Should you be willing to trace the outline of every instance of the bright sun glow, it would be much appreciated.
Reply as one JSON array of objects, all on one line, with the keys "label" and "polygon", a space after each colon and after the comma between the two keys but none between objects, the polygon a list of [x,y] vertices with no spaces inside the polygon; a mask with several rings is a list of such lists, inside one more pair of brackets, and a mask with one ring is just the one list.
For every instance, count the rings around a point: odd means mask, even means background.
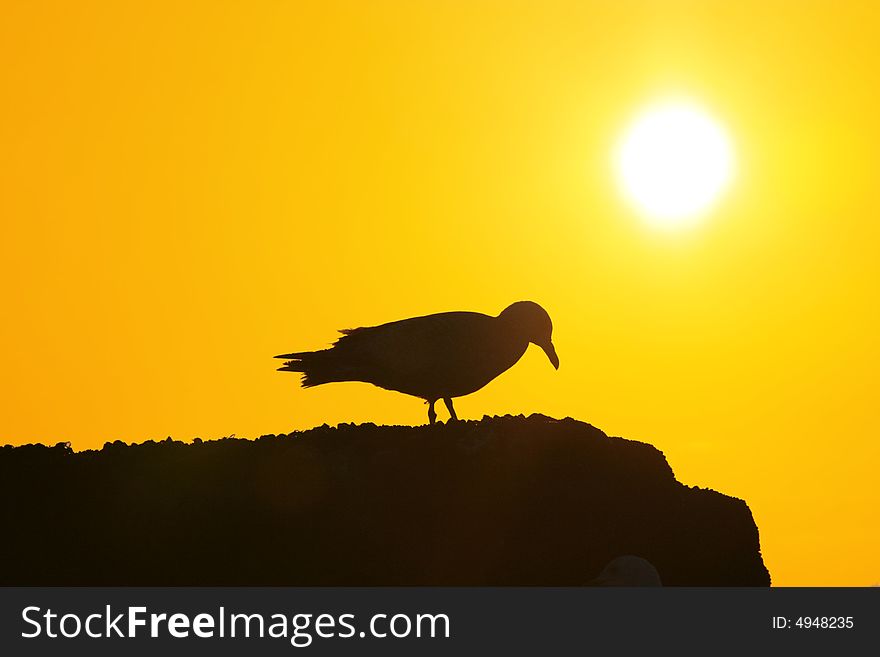
[{"label": "bright sun glow", "polygon": [[660,226],[671,227],[689,223],[703,214],[724,190],[731,178],[733,166],[733,155],[729,140],[722,127],[697,106],[685,103],[669,103],[653,107],[637,118],[624,137],[616,153],[616,165],[618,178],[626,196],[648,220]]}]

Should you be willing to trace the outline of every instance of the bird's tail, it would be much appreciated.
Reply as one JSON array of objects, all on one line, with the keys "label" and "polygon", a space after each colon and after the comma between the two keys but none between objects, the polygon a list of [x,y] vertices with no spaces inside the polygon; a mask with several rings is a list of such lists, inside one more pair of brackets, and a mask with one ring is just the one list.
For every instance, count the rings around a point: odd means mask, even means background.
[{"label": "bird's tail", "polygon": [[299,372],[303,374],[301,383],[302,387],[312,387],[327,383],[346,380],[340,370],[338,359],[332,353],[332,348],[313,352],[298,352],[279,355],[274,357],[287,361],[276,371],[293,372]]}]

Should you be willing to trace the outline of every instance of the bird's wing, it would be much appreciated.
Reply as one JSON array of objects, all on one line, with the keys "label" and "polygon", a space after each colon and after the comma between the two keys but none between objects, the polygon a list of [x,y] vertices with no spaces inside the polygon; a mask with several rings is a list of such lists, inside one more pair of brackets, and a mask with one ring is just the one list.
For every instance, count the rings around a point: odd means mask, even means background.
[{"label": "bird's wing", "polygon": [[380,378],[392,378],[396,381],[423,376],[443,368],[452,356],[489,330],[490,317],[479,313],[467,312],[450,312],[402,320],[377,326],[346,330],[335,344],[335,348],[356,358],[363,366],[377,373]]}]

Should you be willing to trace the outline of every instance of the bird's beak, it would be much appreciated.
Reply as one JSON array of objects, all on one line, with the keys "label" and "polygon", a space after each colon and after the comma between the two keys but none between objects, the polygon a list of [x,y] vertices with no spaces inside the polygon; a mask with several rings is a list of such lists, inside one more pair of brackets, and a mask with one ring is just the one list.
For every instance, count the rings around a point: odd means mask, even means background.
[{"label": "bird's beak", "polygon": [[541,345],[541,347],[547,356],[554,368],[558,370],[559,366],[559,359],[554,346],[552,342],[549,342],[545,345]]}]

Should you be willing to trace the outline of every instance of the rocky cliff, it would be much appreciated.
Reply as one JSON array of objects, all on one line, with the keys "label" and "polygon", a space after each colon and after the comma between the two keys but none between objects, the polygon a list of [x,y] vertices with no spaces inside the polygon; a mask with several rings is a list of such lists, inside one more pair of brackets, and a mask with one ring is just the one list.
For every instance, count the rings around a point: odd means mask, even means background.
[{"label": "rocky cliff", "polygon": [[133,445],[108,443],[99,451],[72,452],[67,445],[0,448],[0,523],[5,533],[0,545],[0,585],[580,585],[594,577],[609,560],[620,555],[639,555],[654,563],[666,585],[765,586],[771,581],[761,558],[757,528],[745,501],[677,482],[662,452],[645,443],[610,437],[584,422],[533,415],[413,427],[343,425],[250,440],[232,438],[186,443],[169,440]]}]

